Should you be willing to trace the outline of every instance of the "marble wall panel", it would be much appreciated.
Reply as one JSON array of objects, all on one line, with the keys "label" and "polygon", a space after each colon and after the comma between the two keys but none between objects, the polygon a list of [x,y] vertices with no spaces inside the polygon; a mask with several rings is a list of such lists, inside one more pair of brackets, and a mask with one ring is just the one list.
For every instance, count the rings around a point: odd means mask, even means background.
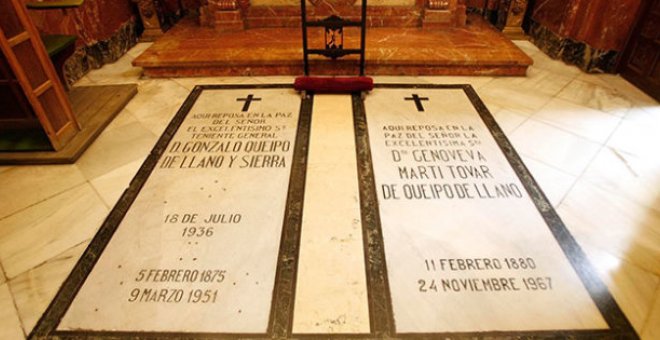
[{"label": "marble wall panel", "polygon": [[[86,0],[80,8],[61,10],[31,10],[29,14],[39,31],[45,34],[65,34],[78,36],[77,49],[64,65],[64,74],[68,85],[72,84],[79,79],[90,70],[99,68],[105,64],[116,61],[130,49],[137,41],[136,18],[131,0]],[[31,0],[21,0],[26,3]]]},{"label": "marble wall panel", "polygon": [[[134,12],[130,0],[86,0],[80,8],[72,9],[68,9],[64,11],[58,10],[50,10],[30,11],[30,16],[39,30],[48,34],[74,34],[80,37],[79,44],[91,44],[105,40],[110,39],[121,26],[134,17]],[[31,0],[23,0],[24,4]]]},{"label": "marble wall panel", "polygon": [[574,0],[537,0],[534,5],[532,12],[532,19],[536,22],[541,24],[548,28],[558,32],[562,24],[568,10],[570,3]]},{"label": "marble wall panel", "polygon": [[641,0],[625,0],[619,1],[597,0],[540,0],[535,3],[532,12],[533,23],[529,33],[536,45],[549,55],[580,67],[586,71],[601,71],[614,72],[619,54],[624,48],[628,37],[633,28],[638,11],[641,5]]}]

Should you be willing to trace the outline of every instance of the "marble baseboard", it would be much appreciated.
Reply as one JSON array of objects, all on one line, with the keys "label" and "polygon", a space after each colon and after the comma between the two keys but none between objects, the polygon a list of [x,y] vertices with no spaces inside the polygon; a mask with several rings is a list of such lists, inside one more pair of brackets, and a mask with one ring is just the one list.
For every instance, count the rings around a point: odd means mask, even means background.
[{"label": "marble baseboard", "polygon": [[138,40],[137,23],[133,20],[127,22],[118,29],[113,36],[106,40],[99,41],[94,44],[85,46],[78,48],[70,58],[66,62],[64,66],[64,74],[67,84],[70,86],[80,79],[91,70],[100,68],[106,64],[115,62],[121,57],[130,49],[137,44]]},{"label": "marble baseboard", "polygon": [[602,50],[594,48],[583,42],[576,41],[568,38],[564,38],[553,32],[548,28],[538,23],[533,22],[530,29],[529,34],[532,42],[544,52],[554,59],[559,59],[569,64],[577,66],[585,72],[600,73],[616,73],[617,62],[620,55],[620,51],[608,50]]},{"label": "marble baseboard", "polygon": [[[384,75],[401,76],[405,75],[416,76],[426,75],[435,76],[526,76],[527,66],[432,66],[421,65],[417,66],[383,65],[377,65],[373,66],[367,65],[366,73],[372,75]],[[303,74],[302,64],[293,66],[275,66],[245,65],[226,67],[171,67],[145,68],[144,75],[148,77],[157,78],[235,76],[251,76],[290,75]],[[357,67],[337,68],[330,65],[315,69],[315,74],[326,75],[355,75]]]}]

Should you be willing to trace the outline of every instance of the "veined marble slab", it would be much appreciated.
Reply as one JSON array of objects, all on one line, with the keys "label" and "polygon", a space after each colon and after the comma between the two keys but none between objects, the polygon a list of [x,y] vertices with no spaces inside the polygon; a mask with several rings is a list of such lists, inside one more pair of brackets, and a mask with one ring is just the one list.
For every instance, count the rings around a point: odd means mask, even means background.
[{"label": "veined marble slab", "polygon": [[300,103],[299,96],[291,89],[232,89],[202,92],[162,155],[113,237],[60,323],[57,331],[108,331],[204,333],[266,333],[269,322],[293,154]]},{"label": "veined marble slab", "polygon": [[294,320],[292,330],[293,334],[360,333],[369,333],[370,329],[360,208],[355,139],[351,96],[345,95],[315,95],[311,121],[305,192],[297,277]]},{"label": "veined marble slab", "polygon": [[365,106],[380,214],[394,322],[397,333],[439,333],[505,331],[583,330],[608,329],[606,322],[503,152],[463,89],[378,89],[366,97]]},{"label": "veined marble slab", "polygon": [[31,334],[32,339],[65,337],[134,338],[168,337],[189,338],[420,338],[551,336],[636,338],[634,331],[483,104],[469,85],[406,85],[382,84],[366,96],[306,95],[302,99],[286,85],[210,85],[196,88],[166,130]]}]

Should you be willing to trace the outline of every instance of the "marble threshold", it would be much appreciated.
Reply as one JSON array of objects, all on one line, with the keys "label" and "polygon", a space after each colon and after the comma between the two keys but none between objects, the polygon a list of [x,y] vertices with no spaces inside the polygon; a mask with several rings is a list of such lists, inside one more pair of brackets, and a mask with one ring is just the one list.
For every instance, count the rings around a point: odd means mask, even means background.
[{"label": "marble threshold", "polygon": [[[467,26],[460,28],[434,29],[410,28],[369,28],[367,32],[366,51],[366,73],[370,75],[454,75],[523,76],[534,61],[503,34],[478,16],[469,16]],[[301,28],[259,28],[228,32],[220,32],[211,28],[201,27],[192,19],[182,21],[133,61],[133,65],[144,68],[144,75],[156,78],[202,76],[235,76],[296,75],[303,73]],[[326,75],[355,75],[358,71],[358,57],[351,56],[333,61],[324,57],[310,56],[311,74]],[[359,44],[359,30],[346,28],[344,35],[344,48],[357,48]],[[309,48],[322,48],[324,40],[322,29],[309,28]]]}]

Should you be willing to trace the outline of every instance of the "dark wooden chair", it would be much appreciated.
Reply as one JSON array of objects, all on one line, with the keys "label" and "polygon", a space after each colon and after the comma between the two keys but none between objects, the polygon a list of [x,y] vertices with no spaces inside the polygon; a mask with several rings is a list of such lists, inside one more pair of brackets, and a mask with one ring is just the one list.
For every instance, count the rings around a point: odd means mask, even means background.
[{"label": "dark wooden chair", "polygon": [[[365,76],[366,17],[367,1],[362,0],[361,9],[361,20],[357,21],[344,19],[336,15],[332,15],[322,20],[307,21],[306,0],[301,0],[301,11],[303,47],[304,76],[295,79],[294,88],[299,91],[328,92],[335,93],[369,91],[373,89],[373,79]],[[309,54],[321,55],[334,60],[347,55],[359,55],[359,77],[310,77]],[[322,27],[325,32],[325,48],[319,49],[309,49],[308,44],[308,27]],[[345,49],[343,43],[344,27],[360,27],[360,47],[356,49]]]}]

